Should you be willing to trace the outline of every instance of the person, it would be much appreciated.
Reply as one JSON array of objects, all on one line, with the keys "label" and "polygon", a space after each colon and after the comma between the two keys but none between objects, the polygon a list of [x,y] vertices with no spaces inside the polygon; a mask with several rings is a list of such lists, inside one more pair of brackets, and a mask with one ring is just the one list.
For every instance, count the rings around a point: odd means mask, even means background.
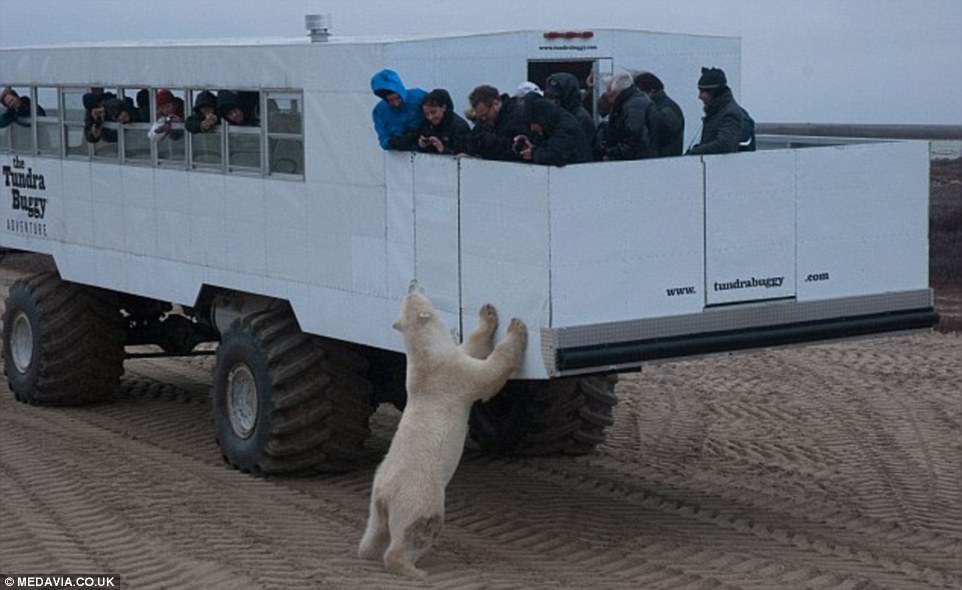
[{"label": "person", "polygon": [[628,71],[621,71],[612,76],[608,83],[606,94],[611,105],[604,142],[598,146],[601,158],[605,160],[630,160],[651,157],[655,154],[650,145],[653,140],[649,123],[654,106],[650,99],[635,86],[633,77]]},{"label": "person", "polygon": [[643,72],[635,77],[635,85],[650,98],[654,105],[652,124],[655,130],[654,135],[657,143],[652,147],[658,157],[682,155],[684,147],[684,114],[678,104],[668,96],[664,89],[664,84],[656,75],[650,72]]},{"label": "person", "polygon": [[230,90],[219,90],[217,97],[217,110],[220,117],[231,125],[240,126],[258,126],[259,122],[251,108],[245,108],[245,103],[238,92]]},{"label": "person", "polygon": [[105,92],[103,88],[95,87],[83,95],[82,100],[85,109],[84,130],[84,135],[87,142],[91,143],[95,143],[99,142],[104,134],[112,138],[107,141],[116,142],[116,131],[111,129],[104,129],[102,125],[106,117],[105,102],[110,99],[115,98],[115,94],[111,92]]},{"label": "person", "polygon": [[211,91],[205,90],[196,95],[194,100],[193,113],[185,120],[185,128],[191,133],[204,133],[214,131],[220,122],[220,118],[217,112],[217,98]]},{"label": "person", "polygon": [[515,136],[527,134],[529,130],[524,117],[523,107],[506,94],[500,93],[498,89],[489,85],[481,85],[472,90],[468,97],[477,122],[465,142],[465,153],[487,159],[510,161],[516,161],[520,158],[513,148]]},{"label": "person", "polygon": [[567,72],[558,72],[549,76],[545,84],[544,96],[574,116],[581,127],[584,134],[589,139],[589,145],[593,152],[596,133],[596,126],[594,120],[582,103],[581,85],[577,77]]},{"label": "person", "polygon": [[[29,126],[29,122],[24,120],[31,116],[30,108],[31,106],[29,97],[22,97],[12,88],[8,86],[0,90],[0,128],[4,128],[12,123],[16,123],[25,127]],[[37,105],[37,116],[46,116],[45,110],[39,105]]]},{"label": "person", "polygon": [[183,100],[174,96],[170,90],[166,89],[161,89],[156,92],[155,99],[157,115],[157,119],[148,132],[148,138],[152,140],[157,140],[165,138],[169,135],[173,139],[180,139],[184,132],[176,130],[171,133],[171,127],[173,123],[183,122]]},{"label": "person", "polygon": [[137,122],[141,120],[139,111],[130,97],[120,98],[110,93],[104,93],[104,96],[108,96],[97,109],[102,108],[103,116],[97,119],[90,129],[87,140],[92,143],[102,141],[113,143],[118,141],[118,133],[117,129],[106,128],[102,126],[103,121],[113,122],[121,125],[132,122]]},{"label": "person", "polygon": [[534,93],[538,95],[543,95],[543,91],[536,83],[529,81],[522,81],[516,88],[512,97],[522,99],[530,93]]},{"label": "person", "polygon": [[540,164],[562,166],[566,164],[586,162],[592,159],[590,144],[578,120],[572,114],[553,102],[531,92],[525,99],[525,118],[529,123],[530,135],[522,134],[514,138],[514,148],[522,160]]},{"label": "person", "polygon": [[434,153],[453,154],[460,152],[467,136],[471,129],[467,122],[454,111],[453,101],[448,91],[443,89],[434,89],[426,95],[421,104],[424,120],[418,131],[418,137],[417,144],[419,151]]},{"label": "person", "polygon": [[390,69],[383,69],[373,75],[370,81],[372,92],[381,99],[375,106],[372,112],[373,125],[380,145],[384,150],[413,150],[417,147],[418,131],[423,121],[422,102],[427,93],[423,89],[417,88],[406,89],[397,72]]},{"label": "person", "polygon": [[718,154],[737,152],[743,124],[743,111],[735,100],[727,83],[726,75],[722,69],[702,67],[698,84],[698,97],[703,103],[704,116],[700,142],[687,151],[688,155]]}]

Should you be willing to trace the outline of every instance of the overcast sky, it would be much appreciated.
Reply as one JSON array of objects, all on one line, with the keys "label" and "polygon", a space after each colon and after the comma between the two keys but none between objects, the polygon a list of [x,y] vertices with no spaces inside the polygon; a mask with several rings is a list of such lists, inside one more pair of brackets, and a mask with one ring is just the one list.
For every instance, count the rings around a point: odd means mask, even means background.
[{"label": "overcast sky", "polygon": [[[736,36],[742,39],[742,86],[739,98],[759,121],[962,124],[962,0],[561,0],[279,0],[264,2],[231,0],[0,0],[0,46],[13,46],[120,40],[295,35],[304,35],[304,13],[332,13],[334,34],[482,32],[496,30],[616,27],[657,31]],[[687,89],[668,89],[671,95],[695,91]]]}]

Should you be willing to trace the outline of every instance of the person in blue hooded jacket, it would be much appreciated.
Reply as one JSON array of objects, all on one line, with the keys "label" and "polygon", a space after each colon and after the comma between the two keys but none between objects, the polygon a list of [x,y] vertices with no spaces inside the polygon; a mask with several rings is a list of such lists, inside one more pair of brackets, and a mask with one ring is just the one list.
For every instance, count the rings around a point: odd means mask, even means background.
[{"label": "person in blue hooded jacket", "polygon": [[382,99],[373,109],[372,117],[379,144],[383,149],[406,150],[413,150],[417,148],[418,130],[423,121],[421,103],[426,95],[425,90],[418,88],[406,89],[397,73],[389,69],[384,69],[374,74],[371,80],[371,86],[373,93]]}]

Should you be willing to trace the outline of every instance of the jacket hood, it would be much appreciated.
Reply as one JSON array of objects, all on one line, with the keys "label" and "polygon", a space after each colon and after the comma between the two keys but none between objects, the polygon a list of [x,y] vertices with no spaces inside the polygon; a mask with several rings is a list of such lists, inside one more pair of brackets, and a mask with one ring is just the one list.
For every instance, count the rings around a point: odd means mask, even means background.
[{"label": "jacket hood", "polygon": [[116,94],[109,92],[96,91],[94,92],[89,92],[84,94],[82,100],[85,109],[89,111],[110,99],[115,98]]},{"label": "jacket hood", "polygon": [[570,112],[580,106],[582,98],[581,93],[580,83],[574,75],[567,72],[560,72],[551,75],[546,82],[544,93],[545,97],[550,99],[557,100],[559,105],[566,110]]},{"label": "jacket hood", "polygon": [[218,102],[217,97],[212,92],[204,90],[195,97],[193,109],[193,113],[199,114],[201,107],[208,106],[217,109]]},{"label": "jacket hood", "polygon": [[224,116],[226,112],[233,108],[241,108],[241,102],[238,93],[228,90],[219,90],[216,101],[218,114],[222,117]]},{"label": "jacket hood", "polygon": [[534,93],[530,93],[525,98],[524,104],[525,112],[525,117],[529,123],[535,123],[540,124],[548,133],[557,126],[561,116],[561,110],[559,106],[544,98]]},{"label": "jacket hood", "polygon": [[371,82],[371,91],[383,99],[382,93],[397,93],[406,103],[407,93],[406,89],[397,73],[390,69],[384,69],[372,75]]}]

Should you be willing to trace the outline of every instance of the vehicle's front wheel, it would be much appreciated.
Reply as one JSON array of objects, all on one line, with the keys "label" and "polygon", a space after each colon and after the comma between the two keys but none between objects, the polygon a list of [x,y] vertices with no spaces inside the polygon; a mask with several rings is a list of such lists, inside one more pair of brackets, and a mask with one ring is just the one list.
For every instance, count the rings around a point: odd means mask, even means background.
[{"label": "vehicle's front wheel", "polygon": [[47,272],[16,280],[8,291],[3,318],[4,369],[10,387],[18,401],[38,405],[67,405],[112,398],[115,394],[123,371],[125,332],[125,323],[113,293],[64,281],[55,273]]},{"label": "vehicle's front wheel", "polygon": [[547,381],[512,381],[496,396],[487,402],[478,402],[472,408],[470,419],[470,435],[482,450],[498,454],[537,455],[564,454],[580,455],[590,453],[605,440],[605,429],[612,424],[612,410],[617,401],[614,391],[617,375],[559,379]]},{"label": "vehicle's front wheel", "polygon": [[218,442],[226,461],[240,470],[261,474],[278,474],[351,469],[365,454],[363,444],[369,433],[368,418],[372,412],[370,383],[364,376],[367,368],[365,359],[342,344],[301,333],[287,305],[267,309],[235,321],[225,334],[217,351],[212,399],[212,414]]}]

